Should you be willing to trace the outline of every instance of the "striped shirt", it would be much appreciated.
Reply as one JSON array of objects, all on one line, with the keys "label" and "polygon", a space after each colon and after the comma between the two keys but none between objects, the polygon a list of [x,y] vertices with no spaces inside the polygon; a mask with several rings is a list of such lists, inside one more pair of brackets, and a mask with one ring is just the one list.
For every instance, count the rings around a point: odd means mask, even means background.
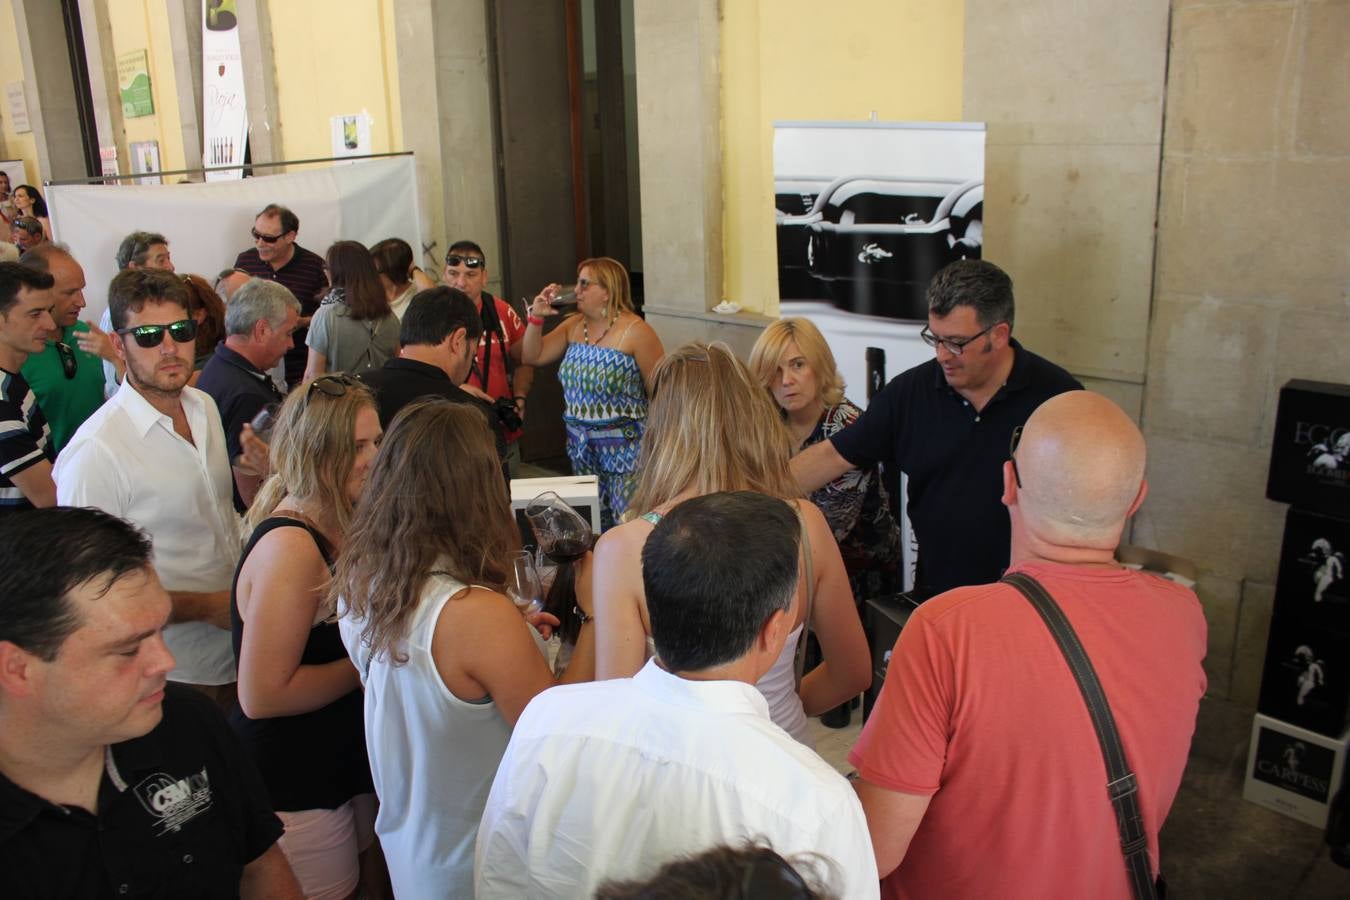
[{"label": "striped shirt", "polygon": [[54,459],[48,423],[34,393],[22,375],[0,369],[0,514],[33,509],[32,505],[11,479],[13,475],[20,473],[44,459],[50,462]]}]

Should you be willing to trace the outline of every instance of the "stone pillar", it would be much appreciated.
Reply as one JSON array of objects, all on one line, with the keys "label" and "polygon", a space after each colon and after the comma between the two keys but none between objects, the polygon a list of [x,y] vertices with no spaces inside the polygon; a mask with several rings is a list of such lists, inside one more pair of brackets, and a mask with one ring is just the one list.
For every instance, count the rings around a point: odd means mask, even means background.
[{"label": "stone pillar", "polygon": [[[106,0],[79,0],[79,8],[95,123],[100,148],[116,146],[124,128],[116,61]],[[129,172],[129,161],[119,160],[119,166],[125,162]]]},{"label": "stone pillar", "polygon": [[439,270],[449,241],[467,237],[481,243],[489,260],[489,291],[501,292],[501,253],[492,80],[488,49],[490,38],[485,4],[479,0],[393,0],[398,57],[399,97],[404,148],[415,153],[424,240],[435,248],[420,256],[422,265]]},{"label": "stone pillar", "polygon": [[701,320],[707,310],[721,301],[723,286],[722,235],[721,98],[719,75],[720,26],[718,0],[691,0],[685,3],[637,0],[634,13],[643,253],[647,312],[654,325],[668,318]]},{"label": "stone pillar", "polygon": [[[239,38],[245,77],[245,93],[249,131],[250,159],[257,163],[279,162],[285,160],[277,96],[269,0],[237,0]],[[260,174],[273,174],[281,169],[261,170]],[[195,143],[200,154],[200,137]]]},{"label": "stone pillar", "polygon": [[172,44],[172,59],[183,142],[185,168],[198,168],[202,166],[202,134],[203,84],[201,0],[167,0],[167,13]]},{"label": "stone pillar", "polygon": [[98,172],[88,172],[83,149],[83,138],[61,4],[50,0],[11,0],[23,67],[28,112],[36,148],[38,168],[46,180],[82,178]]}]

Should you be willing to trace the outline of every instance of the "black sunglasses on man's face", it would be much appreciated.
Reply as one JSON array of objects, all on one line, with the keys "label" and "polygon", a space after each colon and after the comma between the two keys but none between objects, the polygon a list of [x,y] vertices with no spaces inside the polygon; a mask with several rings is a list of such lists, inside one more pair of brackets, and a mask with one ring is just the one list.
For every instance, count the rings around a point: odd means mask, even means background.
[{"label": "black sunglasses on man's face", "polygon": [[160,346],[163,341],[163,336],[166,330],[175,343],[187,343],[195,340],[197,332],[197,322],[192,319],[186,319],[165,325],[143,325],[116,330],[119,335],[131,334],[138,346],[148,349]]},{"label": "black sunglasses on man's face", "polygon": [[485,264],[485,260],[480,257],[466,256],[452,254],[447,256],[445,262],[448,267],[452,267],[462,265],[467,268],[473,270],[482,268]]},{"label": "black sunglasses on man's face", "polygon": [[285,233],[274,235],[270,235],[259,232],[256,228],[251,228],[251,235],[255,241],[261,241],[268,244],[275,243],[285,236]]}]

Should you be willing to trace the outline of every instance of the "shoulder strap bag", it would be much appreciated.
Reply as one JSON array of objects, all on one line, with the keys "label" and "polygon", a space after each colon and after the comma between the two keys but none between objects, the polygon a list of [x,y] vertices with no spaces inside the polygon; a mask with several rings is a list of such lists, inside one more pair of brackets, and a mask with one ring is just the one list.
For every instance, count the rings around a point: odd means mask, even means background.
[{"label": "shoulder strap bag", "polygon": [[1167,892],[1161,876],[1154,882],[1147,837],[1138,803],[1138,786],[1125,754],[1112,713],[1092,664],[1062,609],[1036,579],[1023,573],[1012,573],[1001,579],[1023,594],[1043,619],[1064,656],[1083,696],[1104,758],[1108,779],[1107,792],[1114,809],[1124,858],[1133,896],[1139,900],[1160,900]]}]

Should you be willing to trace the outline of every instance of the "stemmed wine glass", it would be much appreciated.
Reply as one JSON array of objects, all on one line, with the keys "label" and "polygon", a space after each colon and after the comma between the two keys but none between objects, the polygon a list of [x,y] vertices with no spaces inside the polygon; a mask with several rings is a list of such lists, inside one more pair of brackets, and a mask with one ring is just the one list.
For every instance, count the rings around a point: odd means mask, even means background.
[{"label": "stemmed wine glass", "polygon": [[533,553],[527,550],[513,552],[510,557],[511,569],[508,574],[507,593],[522,615],[529,615],[543,610],[541,581]]},{"label": "stemmed wine glass", "polygon": [[594,537],[589,523],[557,494],[549,490],[535,497],[525,509],[525,515],[533,531],[541,552],[556,563],[566,563],[581,558],[593,545]]}]

